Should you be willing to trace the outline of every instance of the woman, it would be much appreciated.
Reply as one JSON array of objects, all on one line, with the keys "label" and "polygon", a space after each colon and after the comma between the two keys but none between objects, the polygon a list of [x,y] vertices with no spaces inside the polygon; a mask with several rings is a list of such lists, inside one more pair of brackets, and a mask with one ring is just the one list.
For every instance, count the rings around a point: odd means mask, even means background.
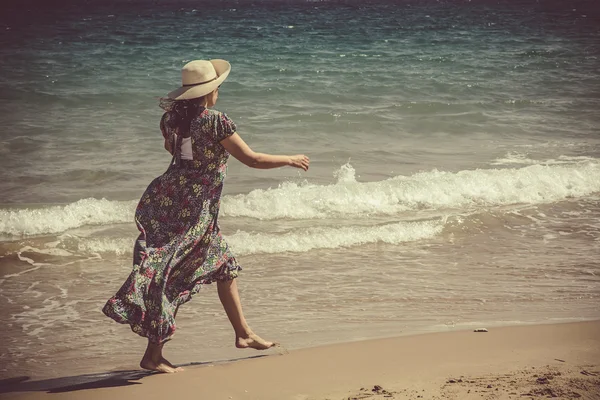
[{"label": "woman", "polygon": [[118,322],[129,324],[134,332],[148,338],[148,345],[140,364],[143,369],[167,373],[180,371],[162,356],[163,345],[176,332],[175,317],[179,306],[188,301],[205,284],[217,282],[219,297],[235,332],[235,345],[239,348],[267,349],[275,344],[252,333],[244,317],[235,279],[241,268],[221,235],[218,223],[219,206],[229,153],[249,167],[266,169],[287,166],[308,170],[309,160],[305,155],[283,156],[254,153],[236,132],[236,126],[225,114],[211,109],[217,101],[219,87],[230,73],[230,64],[224,60],[196,60],[185,65],[182,70],[182,86],[168,94],[168,98],[161,101],[161,106],[165,111],[160,123],[166,149],[173,155],[173,160],[166,172],[151,183],[143,194],[136,210],[135,218],[140,234],[134,248],[133,271],[115,296],[108,300],[103,309],[104,313]]}]

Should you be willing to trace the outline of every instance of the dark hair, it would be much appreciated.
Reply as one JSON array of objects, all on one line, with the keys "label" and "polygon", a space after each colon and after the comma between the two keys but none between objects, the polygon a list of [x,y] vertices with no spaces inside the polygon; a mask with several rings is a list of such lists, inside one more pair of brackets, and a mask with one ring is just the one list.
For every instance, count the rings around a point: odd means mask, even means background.
[{"label": "dark hair", "polygon": [[[174,130],[182,137],[190,137],[190,126],[194,117],[197,117],[203,107],[205,95],[198,98],[186,100],[172,100],[168,106],[168,110],[171,114],[171,118],[168,118],[166,123],[170,129]],[[161,108],[166,108],[161,106]]]}]

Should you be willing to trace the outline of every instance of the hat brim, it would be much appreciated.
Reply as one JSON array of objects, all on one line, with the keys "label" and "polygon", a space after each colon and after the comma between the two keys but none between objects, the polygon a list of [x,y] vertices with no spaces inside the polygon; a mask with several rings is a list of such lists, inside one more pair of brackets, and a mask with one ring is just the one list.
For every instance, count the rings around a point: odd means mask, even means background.
[{"label": "hat brim", "polygon": [[181,87],[167,94],[167,97],[174,100],[187,100],[201,97],[210,93],[223,83],[231,71],[231,66],[228,61],[220,59],[209,60],[215,69],[217,75],[217,79],[208,83],[204,84],[186,87]]}]

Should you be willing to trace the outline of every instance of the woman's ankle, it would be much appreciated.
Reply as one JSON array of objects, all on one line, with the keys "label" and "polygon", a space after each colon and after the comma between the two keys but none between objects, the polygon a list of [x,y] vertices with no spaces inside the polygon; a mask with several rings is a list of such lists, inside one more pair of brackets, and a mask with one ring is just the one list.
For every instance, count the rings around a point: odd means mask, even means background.
[{"label": "woman's ankle", "polygon": [[156,362],[162,359],[162,349],[164,345],[165,344],[161,344],[153,343],[149,341],[144,356]]},{"label": "woman's ankle", "polygon": [[247,326],[245,327],[235,331],[236,337],[237,338],[247,339],[248,338],[255,333],[250,329],[251,328]]}]

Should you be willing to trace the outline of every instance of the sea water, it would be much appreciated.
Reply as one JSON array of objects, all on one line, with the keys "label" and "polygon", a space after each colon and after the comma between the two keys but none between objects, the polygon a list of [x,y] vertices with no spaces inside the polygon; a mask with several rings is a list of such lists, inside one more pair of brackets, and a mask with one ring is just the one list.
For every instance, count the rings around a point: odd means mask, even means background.
[{"label": "sea water", "polygon": [[[217,107],[236,121],[238,132],[254,150],[274,154],[306,154],[312,159],[308,173],[288,168],[267,171],[250,169],[231,158],[221,206],[220,226],[244,269],[238,282],[247,318],[256,332],[291,349],[362,339],[465,328],[596,319],[600,317],[600,13],[594,1],[256,1],[74,1],[61,3],[3,2],[0,14],[0,316],[0,376],[50,377],[134,367],[145,346],[144,340],[101,314],[101,307],[130,273],[133,242],[137,235],[132,213],[147,184],[166,169],[170,161],[160,136],[158,99],[180,84],[180,68],[192,59],[227,58],[232,64],[232,73],[222,86]],[[176,363],[222,360],[251,355],[232,348],[234,336],[211,285],[180,310],[175,340],[167,346],[167,355]]]}]

